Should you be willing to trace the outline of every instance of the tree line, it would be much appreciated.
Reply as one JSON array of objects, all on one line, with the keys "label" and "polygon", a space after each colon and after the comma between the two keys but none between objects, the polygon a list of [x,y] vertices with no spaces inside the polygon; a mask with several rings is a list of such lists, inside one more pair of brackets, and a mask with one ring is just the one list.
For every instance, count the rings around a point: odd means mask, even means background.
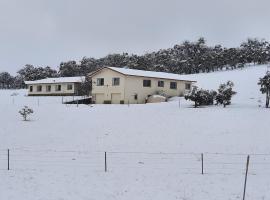
[{"label": "tree line", "polygon": [[246,64],[254,63],[255,64],[262,64],[269,63],[270,59],[270,44],[268,41],[260,39],[248,39],[242,43],[239,47],[231,48],[226,48],[221,45],[209,46],[204,38],[200,38],[195,42],[185,41],[180,44],[175,45],[174,47],[140,55],[124,53],[120,54],[110,54],[102,58],[84,57],[78,62],[72,60],[70,61],[60,63],[57,70],[50,67],[38,67],[28,64],[18,71],[14,77],[7,72],[0,73],[0,88],[19,88],[24,87],[24,81],[36,80],[49,77],[60,77],[83,76],[104,66],[121,67],[127,67],[133,69],[139,69],[143,70],[167,72],[179,74],[187,74],[225,70],[231,70],[246,67]]}]

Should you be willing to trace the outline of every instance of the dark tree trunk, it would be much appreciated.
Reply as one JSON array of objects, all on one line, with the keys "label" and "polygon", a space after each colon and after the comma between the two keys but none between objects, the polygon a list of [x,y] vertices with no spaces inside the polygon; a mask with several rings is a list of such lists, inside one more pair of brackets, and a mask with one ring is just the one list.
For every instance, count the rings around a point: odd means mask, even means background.
[{"label": "dark tree trunk", "polygon": [[266,108],[270,107],[269,106],[269,90],[267,90],[266,95]]}]

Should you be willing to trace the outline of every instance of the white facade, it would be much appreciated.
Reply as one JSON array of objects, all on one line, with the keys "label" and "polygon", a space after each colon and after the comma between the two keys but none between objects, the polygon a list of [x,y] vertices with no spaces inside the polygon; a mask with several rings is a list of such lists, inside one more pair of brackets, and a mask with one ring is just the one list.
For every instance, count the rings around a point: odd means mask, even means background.
[{"label": "white facade", "polygon": [[153,72],[140,70],[136,70],[121,68],[109,67],[105,67],[104,69],[98,70],[90,75],[92,80],[92,91],[93,101],[98,104],[108,103],[117,104],[121,103],[128,104],[145,103],[148,96],[155,94],[161,93],[167,96],[182,96],[189,91],[194,81],[185,80],[181,80],[181,75],[159,72]]}]

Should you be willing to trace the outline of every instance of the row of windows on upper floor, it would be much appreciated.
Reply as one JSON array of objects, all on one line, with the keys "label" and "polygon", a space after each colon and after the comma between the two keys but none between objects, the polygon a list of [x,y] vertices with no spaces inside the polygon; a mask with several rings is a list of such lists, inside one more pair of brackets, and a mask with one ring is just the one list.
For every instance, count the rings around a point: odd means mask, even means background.
[{"label": "row of windows on upper floor", "polygon": [[[112,86],[119,86],[120,84],[120,78],[112,78]],[[147,79],[145,80],[143,80],[143,87],[151,87],[152,81]],[[104,86],[104,78],[97,78],[97,80],[96,85],[99,86]],[[172,82],[174,81],[170,82],[170,89],[177,89],[177,82]],[[164,81],[160,80],[158,82],[158,87],[164,87],[165,83]],[[191,88],[191,83],[185,83],[185,88],[186,90],[190,90]]]},{"label": "row of windows on upper floor", "polygon": [[[37,85],[36,90],[36,92],[42,92],[43,90],[43,86],[41,85]],[[46,85],[45,90],[47,92],[51,92],[52,90],[52,86],[50,85]],[[62,85],[55,85],[55,90],[53,91],[61,91],[62,89]],[[69,90],[72,90],[73,89],[73,85],[71,84],[69,84],[65,87],[68,87],[65,89]],[[33,86],[29,86],[29,91],[32,92],[33,92]]]}]

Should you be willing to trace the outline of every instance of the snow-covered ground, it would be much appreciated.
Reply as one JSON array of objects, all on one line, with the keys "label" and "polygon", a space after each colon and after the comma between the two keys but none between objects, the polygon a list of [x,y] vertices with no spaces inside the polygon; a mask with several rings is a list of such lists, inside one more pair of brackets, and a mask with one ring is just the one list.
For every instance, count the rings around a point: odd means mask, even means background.
[{"label": "snow-covered ground", "polygon": [[[238,93],[233,99],[232,104],[225,109],[221,106],[214,106],[196,109],[192,108],[192,102],[188,102],[181,98],[177,98],[167,103],[139,105],[95,105],[91,106],[83,105],[63,105],[61,97],[25,97],[26,90],[13,91],[7,90],[0,91],[0,141],[0,199],[7,200],[74,200],[89,199],[98,200],[139,200],[158,200],[171,199],[194,200],[219,200],[242,199],[245,165],[247,154],[251,154],[250,169],[247,185],[247,200],[262,199],[270,199],[270,164],[269,127],[270,121],[269,114],[270,110],[263,108],[264,102],[264,96],[259,92],[258,79],[266,73],[266,66],[256,66],[241,70],[191,75],[185,77],[198,81],[198,85],[206,89],[217,89],[220,83],[232,80],[235,84],[235,89]],[[24,122],[17,112],[25,105],[33,108],[35,113],[30,117],[32,121]],[[104,172],[104,151],[107,151],[107,160],[108,172]],[[10,171],[7,171],[7,149],[10,149]],[[204,153],[204,175],[201,175],[201,153]],[[13,97],[14,92],[19,94]]]}]

